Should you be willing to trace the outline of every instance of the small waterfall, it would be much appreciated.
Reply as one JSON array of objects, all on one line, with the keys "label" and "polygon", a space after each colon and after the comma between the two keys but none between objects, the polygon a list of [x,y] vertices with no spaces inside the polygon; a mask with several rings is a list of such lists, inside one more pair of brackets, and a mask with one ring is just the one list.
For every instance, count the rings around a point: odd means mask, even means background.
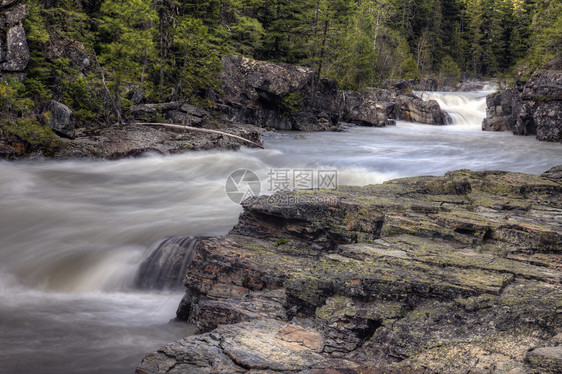
[{"label": "small waterfall", "polygon": [[[486,104],[486,95],[494,91],[474,91],[470,92],[416,92],[416,94],[425,100],[436,100],[439,104],[442,110],[448,113],[452,120],[452,125],[460,126],[467,130],[480,130],[482,121],[485,116]],[[490,88],[488,85],[486,88]]]},{"label": "small waterfall", "polygon": [[192,260],[196,246],[201,238],[192,236],[172,236],[161,241],[140,266],[137,276],[136,285],[142,289],[177,289],[181,287],[184,279],[186,270]]}]

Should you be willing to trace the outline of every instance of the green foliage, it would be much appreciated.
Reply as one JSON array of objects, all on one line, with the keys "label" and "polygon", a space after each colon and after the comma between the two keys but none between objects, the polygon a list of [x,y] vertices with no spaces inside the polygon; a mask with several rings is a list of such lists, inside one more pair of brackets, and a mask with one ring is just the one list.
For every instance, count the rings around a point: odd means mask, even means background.
[{"label": "green foliage", "polygon": [[280,238],[276,240],[275,243],[276,246],[280,246],[288,243],[290,241],[286,238]]},{"label": "green foliage", "polygon": [[232,28],[232,36],[233,44],[237,52],[246,55],[252,55],[262,47],[265,33],[263,26],[257,19],[244,16],[240,16],[237,23]]},{"label": "green foliage", "polygon": [[208,28],[204,25],[202,21],[188,16],[184,16],[179,19],[176,27],[172,30],[176,47],[176,51],[175,56],[177,69],[174,75],[174,79],[175,83],[173,88],[174,92],[173,97],[181,99],[190,99],[196,102],[197,96],[202,94],[208,88],[215,89],[219,86],[218,74],[220,70],[220,59],[214,45]]},{"label": "green foliage", "polygon": [[[220,93],[220,60],[222,56],[235,53],[266,60],[308,65],[315,72],[311,87],[313,101],[323,75],[335,79],[344,89],[359,89],[380,84],[389,77],[413,79],[432,75],[451,83],[457,81],[462,74],[506,76],[517,63],[533,70],[562,53],[562,0],[304,0],[300,1],[280,0],[65,0],[50,1],[28,0],[29,12],[24,24],[31,52],[25,83],[3,80],[0,84],[0,108],[3,120],[36,116],[48,100],[58,100],[70,107],[80,121],[86,124],[112,121],[121,117],[136,102],[158,102],[184,100],[203,105],[209,104],[206,93],[210,89]],[[91,66],[85,71],[70,60],[71,55],[55,48],[66,44],[83,45],[90,54]],[[301,109],[302,99],[295,93],[281,99],[277,105],[285,113],[293,113]]]},{"label": "green foliage", "polygon": [[533,18],[531,27],[533,31],[530,41],[531,46],[525,60],[530,65],[529,70],[534,70],[539,68],[545,63],[551,59],[557,57],[562,57],[562,0],[543,1],[537,2],[537,11]]},{"label": "green foliage", "polygon": [[16,116],[23,116],[28,114],[34,106],[34,102],[29,98],[24,96],[25,86],[20,81],[8,75],[0,80],[0,113],[2,113],[4,117],[9,119]]},{"label": "green foliage", "polygon": [[10,122],[6,122],[0,125],[0,130],[7,136],[16,136],[24,140],[30,144],[33,150],[43,151],[44,153],[48,155],[57,150],[62,145],[60,138],[56,136],[51,128],[40,124],[37,118],[25,118]]},{"label": "green foliage", "polygon": [[288,115],[297,113],[301,109],[302,103],[302,98],[301,93],[297,91],[288,94],[281,98],[278,103],[278,107],[280,111],[284,114]]},{"label": "green foliage", "polygon": [[92,82],[86,77],[75,76],[74,79],[67,80],[64,84],[64,91],[63,102],[71,108],[73,108],[75,117],[85,124],[100,122],[107,116],[104,104],[100,96],[91,93],[102,90],[100,86],[96,88]]},{"label": "green foliage", "polygon": [[455,83],[459,81],[461,76],[461,71],[459,67],[456,63],[451,56],[447,55],[442,59],[440,66],[440,75],[447,83],[451,84]]}]

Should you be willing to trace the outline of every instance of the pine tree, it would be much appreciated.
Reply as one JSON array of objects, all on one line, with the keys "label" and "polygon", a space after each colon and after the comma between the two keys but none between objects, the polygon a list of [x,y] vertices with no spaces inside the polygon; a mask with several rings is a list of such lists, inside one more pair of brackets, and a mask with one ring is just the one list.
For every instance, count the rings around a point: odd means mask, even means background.
[{"label": "pine tree", "polygon": [[142,91],[146,82],[149,66],[155,57],[155,44],[153,40],[156,30],[154,26],[158,20],[157,12],[152,8],[152,0],[106,0],[101,7],[102,18],[100,22],[100,39],[106,41],[101,47],[103,51],[99,59],[110,72],[108,85],[111,92],[115,114],[121,121],[121,114],[124,97],[129,89],[126,84],[131,85],[138,85]]}]

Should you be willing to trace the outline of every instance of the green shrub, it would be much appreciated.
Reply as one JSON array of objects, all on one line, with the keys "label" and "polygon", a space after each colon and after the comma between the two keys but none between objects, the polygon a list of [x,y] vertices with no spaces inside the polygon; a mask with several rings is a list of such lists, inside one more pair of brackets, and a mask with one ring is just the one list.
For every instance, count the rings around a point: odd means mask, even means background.
[{"label": "green shrub", "polygon": [[285,115],[289,115],[297,113],[301,109],[302,99],[300,92],[296,91],[298,92],[293,92],[286,95],[280,99],[277,105],[280,111]]},{"label": "green shrub", "polygon": [[288,243],[290,241],[286,238],[280,238],[276,240],[275,244],[276,246],[280,246]]},{"label": "green shrub", "polygon": [[62,144],[61,139],[55,134],[51,128],[40,124],[37,118],[27,118],[17,120],[14,122],[7,122],[0,125],[0,128],[6,136],[16,136],[24,140],[29,143],[34,151],[42,151],[47,155],[49,155],[56,151]]}]

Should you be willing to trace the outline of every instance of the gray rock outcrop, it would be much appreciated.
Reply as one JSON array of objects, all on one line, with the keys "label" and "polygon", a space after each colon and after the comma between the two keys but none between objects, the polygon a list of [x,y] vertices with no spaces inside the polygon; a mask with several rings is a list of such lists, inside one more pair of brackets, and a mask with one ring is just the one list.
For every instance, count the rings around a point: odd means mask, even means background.
[{"label": "gray rock outcrop", "polygon": [[318,82],[314,82],[314,71],[310,68],[286,64],[258,61],[238,56],[223,57],[222,94],[217,97],[217,103],[226,118],[232,121],[251,124],[262,127],[286,130],[325,130],[332,129],[340,123],[352,123],[364,126],[382,127],[392,124],[394,119],[400,119],[428,124],[446,124],[446,114],[442,112],[437,102],[426,102],[412,95],[396,97],[404,92],[393,90],[380,90],[370,89],[365,92],[347,91],[339,90],[336,82],[323,77]]},{"label": "gray rock outcrop", "polygon": [[516,135],[536,135],[537,140],[556,142],[562,142],[562,70],[545,70],[555,68],[559,65],[555,61],[551,61],[545,68],[534,73],[528,81],[521,87],[505,90],[498,93],[492,94],[487,97],[487,115],[482,124],[482,130],[487,131],[511,131]]},{"label": "gray rock outcrop", "polygon": [[54,100],[51,100],[44,109],[50,113],[45,120],[45,125],[50,127],[58,134],[65,137],[73,137],[76,129],[76,125],[74,121],[73,114],[72,110],[65,105],[61,103]]},{"label": "gray rock outcrop", "polygon": [[299,191],[247,199],[237,225],[229,234],[200,241],[185,275],[186,292],[176,315],[196,325],[199,334],[165,345],[145,357],[136,373],[456,373],[560,373],[562,361],[562,268],[559,261],[562,250],[562,225],[557,218],[562,212],[562,185],[559,166],[541,176],[510,172],[457,170],[440,177],[403,178],[365,187],[339,186],[337,190]]},{"label": "gray rock outcrop", "polygon": [[0,24],[1,28],[0,35],[0,73],[19,73],[24,71],[30,59],[30,54],[27,42],[26,32],[23,27],[23,21],[27,15],[28,9],[27,5],[21,4],[13,6],[17,1],[2,1],[0,4]]}]

